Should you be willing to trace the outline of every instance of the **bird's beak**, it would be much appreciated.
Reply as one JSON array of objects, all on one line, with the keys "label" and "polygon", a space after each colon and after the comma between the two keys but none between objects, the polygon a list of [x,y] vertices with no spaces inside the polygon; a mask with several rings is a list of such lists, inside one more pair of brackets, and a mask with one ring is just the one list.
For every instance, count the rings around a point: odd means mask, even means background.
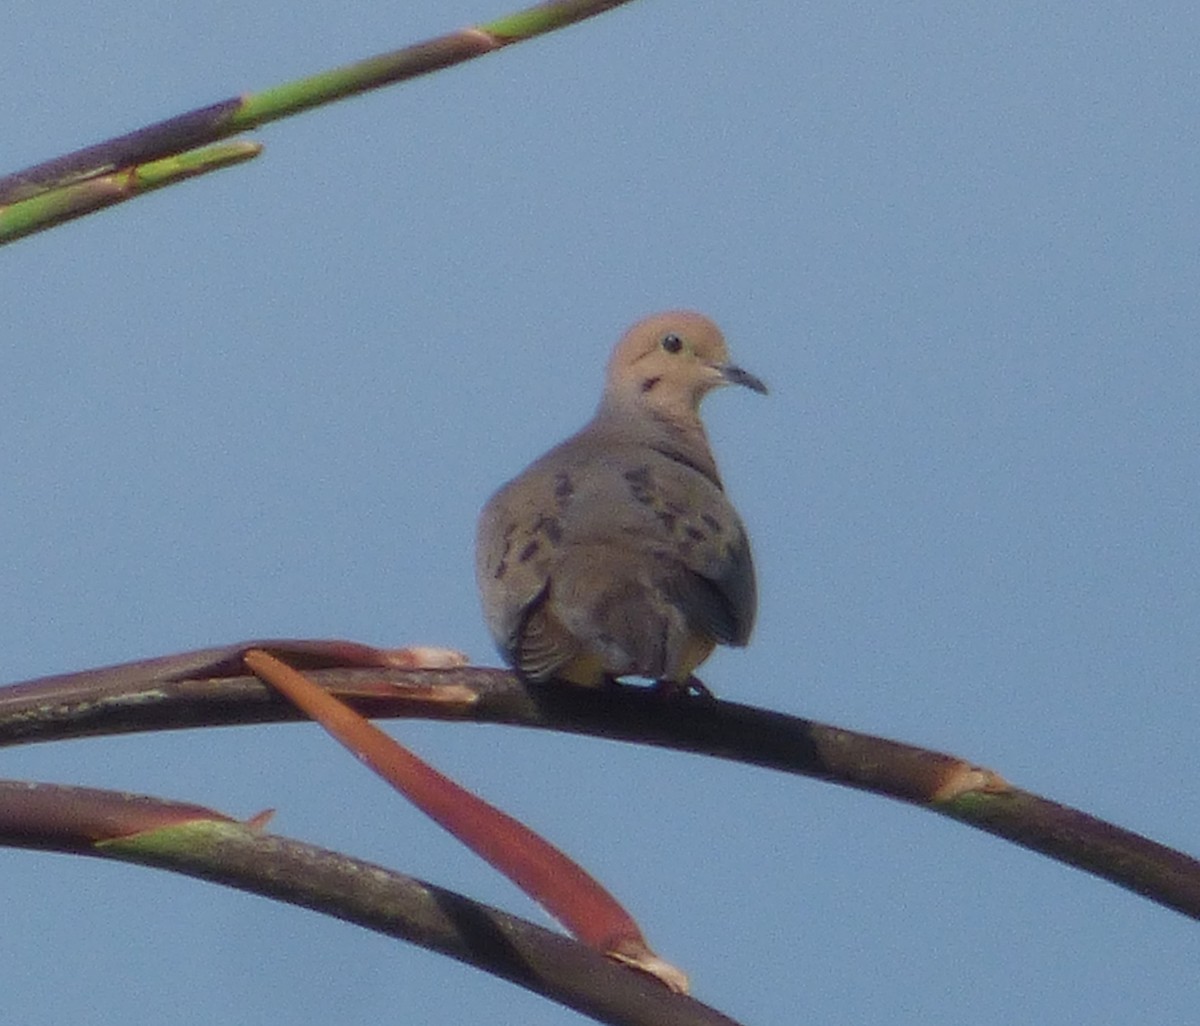
[{"label": "bird's beak", "polygon": [[766,385],[757,377],[737,366],[730,364],[723,364],[715,368],[720,374],[724,382],[744,386],[763,395],[769,393]]}]

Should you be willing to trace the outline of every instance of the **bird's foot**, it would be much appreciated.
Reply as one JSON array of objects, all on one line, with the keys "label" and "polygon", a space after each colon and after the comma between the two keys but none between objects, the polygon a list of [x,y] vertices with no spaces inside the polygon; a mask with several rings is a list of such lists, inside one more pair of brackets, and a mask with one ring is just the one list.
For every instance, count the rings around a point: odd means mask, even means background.
[{"label": "bird's foot", "polygon": [[675,701],[696,700],[715,701],[717,696],[698,678],[694,675],[690,675],[687,680],[682,682],[663,679],[656,681],[653,687],[654,692],[666,700]]}]

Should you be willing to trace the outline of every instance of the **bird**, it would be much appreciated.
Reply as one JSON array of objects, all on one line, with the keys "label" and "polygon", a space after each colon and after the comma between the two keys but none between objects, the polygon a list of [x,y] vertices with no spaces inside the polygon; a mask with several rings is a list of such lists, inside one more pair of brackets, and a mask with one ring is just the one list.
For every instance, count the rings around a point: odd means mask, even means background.
[{"label": "bird", "polygon": [[597,686],[629,676],[650,679],[663,689],[710,692],[693,674],[718,645],[745,646],[751,636],[757,609],[756,577],[746,528],[726,494],[700,415],[700,403],[710,391],[732,383],[766,395],[764,382],[731,362],[722,331],[707,316],[689,311],[669,311],[644,318],[629,329],[611,352],[601,400],[590,422],[501,487],[484,505],[477,524],[476,573],[485,621],[502,658],[523,680]]}]

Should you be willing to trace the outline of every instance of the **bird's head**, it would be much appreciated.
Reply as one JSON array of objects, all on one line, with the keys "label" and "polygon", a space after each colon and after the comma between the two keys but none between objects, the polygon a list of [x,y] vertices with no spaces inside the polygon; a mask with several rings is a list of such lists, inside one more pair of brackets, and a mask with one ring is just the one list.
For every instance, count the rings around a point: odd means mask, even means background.
[{"label": "bird's head", "polygon": [[613,351],[608,367],[605,398],[626,405],[640,406],[677,420],[696,416],[702,399],[712,390],[727,384],[739,384],[764,394],[768,391],[761,380],[730,362],[727,346],[720,329],[707,317],[690,311],[671,311],[648,317],[631,327]]}]

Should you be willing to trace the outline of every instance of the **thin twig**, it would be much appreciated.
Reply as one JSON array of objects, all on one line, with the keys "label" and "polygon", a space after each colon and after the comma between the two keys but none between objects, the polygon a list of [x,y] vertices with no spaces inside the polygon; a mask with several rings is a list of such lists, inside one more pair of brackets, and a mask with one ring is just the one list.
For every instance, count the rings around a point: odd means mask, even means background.
[{"label": "thin twig", "polygon": [[[8,175],[0,178],[0,245],[141,194],[145,189],[86,189],[79,186],[110,175],[120,181],[147,175],[145,165],[172,157],[192,166],[206,161],[205,154],[193,151],[244,131],[333,102],[436,71],[555,30],[629,2],[625,0],[552,0],[488,22],[265,90],[219,101]],[[199,172],[172,179],[156,174],[158,188]],[[233,162],[208,162],[204,170],[216,170]],[[262,148],[258,144],[242,143],[242,147]],[[66,189],[69,196],[56,195]]]},{"label": "thin twig", "polygon": [[236,140],[200,148],[131,166],[43,192],[0,211],[0,245],[182,181],[248,161],[261,153],[263,147],[256,142]]}]

